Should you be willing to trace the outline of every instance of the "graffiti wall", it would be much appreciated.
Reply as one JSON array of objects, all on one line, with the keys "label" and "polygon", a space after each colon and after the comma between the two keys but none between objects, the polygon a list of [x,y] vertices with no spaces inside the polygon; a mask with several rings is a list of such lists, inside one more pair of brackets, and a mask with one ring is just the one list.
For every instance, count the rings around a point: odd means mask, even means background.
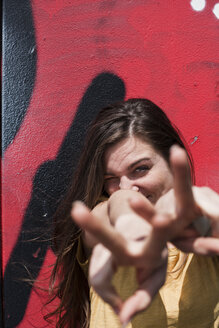
[{"label": "graffiti wall", "polygon": [[43,306],[48,294],[42,290],[34,289],[33,280],[41,281],[47,287],[49,274],[54,257],[49,241],[52,216],[66,191],[67,185],[76,165],[88,124],[102,107],[116,101],[133,97],[144,97],[150,99],[163,108],[170,118],[180,129],[190,147],[194,159],[197,185],[207,185],[219,192],[219,185],[217,159],[219,154],[218,147],[218,99],[219,95],[218,64],[218,3],[212,0],[194,1],[121,0],[14,0],[4,0],[3,27],[3,136],[2,191],[2,269],[4,273],[3,327],[12,328],[43,327],[47,325],[43,318],[49,309]]}]

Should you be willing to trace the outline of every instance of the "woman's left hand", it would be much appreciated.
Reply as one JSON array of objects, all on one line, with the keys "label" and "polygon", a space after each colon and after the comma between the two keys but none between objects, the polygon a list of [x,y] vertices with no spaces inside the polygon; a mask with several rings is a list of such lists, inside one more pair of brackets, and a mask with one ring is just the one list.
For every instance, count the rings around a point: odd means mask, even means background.
[{"label": "woman's left hand", "polygon": [[[170,163],[172,168],[174,179],[174,188],[164,195],[160,197],[155,206],[155,214],[170,218],[169,219],[170,226],[169,227],[170,241],[180,249],[185,252],[190,252],[202,255],[219,255],[219,195],[214,191],[207,187],[196,187],[191,185],[189,166],[186,154],[183,149],[174,146],[171,150],[170,159]],[[130,203],[131,207],[140,215],[146,219],[148,219],[147,208],[147,204],[141,199],[133,199]],[[152,225],[156,224],[156,220],[153,220]]]}]

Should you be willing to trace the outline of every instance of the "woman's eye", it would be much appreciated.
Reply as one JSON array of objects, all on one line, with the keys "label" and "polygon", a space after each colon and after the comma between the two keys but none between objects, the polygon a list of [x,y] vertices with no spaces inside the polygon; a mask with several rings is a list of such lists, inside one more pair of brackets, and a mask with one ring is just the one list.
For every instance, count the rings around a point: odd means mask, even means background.
[{"label": "woman's eye", "polygon": [[135,172],[143,172],[149,170],[149,167],[147,166],[141,166],[136,168],[135,167]]},{"label": "woman's eye", "polygon": [[140,177],[144,175],[148,172],[150,168],[147,166],[145,165],[141,165],[143,166],[136,167],[133,171],[133,173],[132,173],[134,177],[137,176],[135,177]]}]

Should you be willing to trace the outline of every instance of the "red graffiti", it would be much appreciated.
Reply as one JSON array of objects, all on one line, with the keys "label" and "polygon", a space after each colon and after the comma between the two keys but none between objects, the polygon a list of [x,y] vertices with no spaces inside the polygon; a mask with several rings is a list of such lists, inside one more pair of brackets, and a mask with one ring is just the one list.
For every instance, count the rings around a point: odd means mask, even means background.
[{"label": "red graffiti", "polygon": [[[25,214],[32,196],[35,175],[43,163],[54,161],[67,132],[75,117],[76,111],[85,92],[94,77],[103,72],[110,72],[121,78],[125,83],[126,97],[147,97],[162,107],[181,130],[191,149],[194,158],[197,184],[208,185],[219,192],[218,171],[218,113],[217,109],[218,93],[218,39],[217,20],[212,11],[212,6],[208,5],[202,12],[194,11],[188,1],[148,1],[58,0],[31,0],[37,44],[37,72],[35,84],[28,110],[16,138],[6,151],[3,166],[2,208],[3,214],[3,268],[5,269],[18,238]],[[24,317],[17,327],[24,328],[46,326],[42,316],[48,310],[43,308],[46,295],[42,298],[32,289]],[[39,280],[43,280],[54,260],[54,255],[49,248],[39,275]],[[34,258],[39,258],[40,248],[32,254]],[[43,208],[43,192],[39,201]]]},{"label": "red graffiti", "polygon": [[58,12],[65,8],[72,6],[72,1],[60,0],[48,0],[46,1],[39,1],[38,8],[42,9],[45,12],[49,14],[49,18],[53,18]]}]

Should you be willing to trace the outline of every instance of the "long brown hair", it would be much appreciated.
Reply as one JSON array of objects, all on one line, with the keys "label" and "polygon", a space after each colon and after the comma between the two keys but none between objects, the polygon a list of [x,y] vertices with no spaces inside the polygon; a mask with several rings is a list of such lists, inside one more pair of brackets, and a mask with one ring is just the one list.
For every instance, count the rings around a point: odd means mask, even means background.
[{"label": "long brown hair", "polygon": [[187,151],[191,169],[191,173],[193,176],[193,166],[191,156],[186,148],[179,130],[172,124],[165,114],[159,107],[149,100],[143,99],[129,99],[129,100],[109,106],[101,110],[96,118],[89,128],[77,169],[65,200],[60,206],[55,216],[55,221],[54,243],[57,259],[51,277],[51,289],[53,293],[52,299],[60,297],[60,304],[56,310],[48,316],[57,315],[57,328],[67,327],[76,328],[74,327],[89,328],[89,322],[90,311],[89,288],[87,279],[76,258],[76,254],[81,231],[73,222],[70,216],[70,212],[73,200],[82,200],[88,207],[93,208],[105,192],[103,188],[104,168],[104,155],[107,148],[130,136],[136,136],[148,142],[169,162],[169,149],[174,144],[178,144]]}]

